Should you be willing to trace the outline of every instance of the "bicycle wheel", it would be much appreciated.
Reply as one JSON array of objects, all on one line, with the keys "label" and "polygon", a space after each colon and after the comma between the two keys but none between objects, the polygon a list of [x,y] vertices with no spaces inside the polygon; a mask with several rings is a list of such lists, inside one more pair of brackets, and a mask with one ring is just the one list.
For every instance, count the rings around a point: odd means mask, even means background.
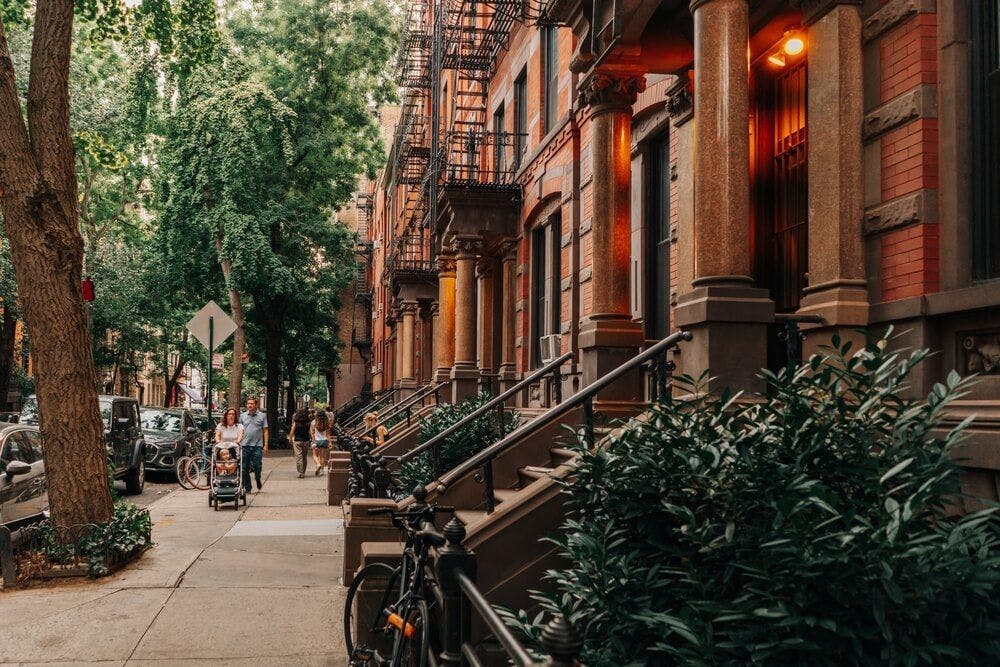
[{"label": "bicycle wheel", "polygon": [[[400,576],[401,568],[394,568],[384,563],[372,563],[363,568],[354,578],[348,590],[344,612],[344,633],[347,652],[353,666],[355,649],[354,638],[358,636],[358,632],[375,633],[385,626],[382,613],[393,599],[394,590]],[[355,599],[361,586],[366,579],[373,579],[377,577],[384,577],[386,581],[379,604],[355,614]]]},{"label": "bicycle wheel", "polygon": [[411,599],[404,604],[399,616],[402,620],[399,628],[394,628],[394,638],[393,655],[389,667],[427,667],[429,654],[431,650],[431,638],[428,607],[423,599],[414,601]]},{"label": "bicycle wheel", "polygon": [[186,472],[187,466],[190,460],[189,456],[184,456],[179,458],[175,466],[175,472],[178,483],[184,490],[190,490],[194,488],[187,480]]},{"label": "bicycle wheel", "polygon": [[206,490],[210,487],[209,472],[209,463],[207,459],[200,454],[191,458],[185,471],[185,476],[188,482],[194,488],[200,490]]}]

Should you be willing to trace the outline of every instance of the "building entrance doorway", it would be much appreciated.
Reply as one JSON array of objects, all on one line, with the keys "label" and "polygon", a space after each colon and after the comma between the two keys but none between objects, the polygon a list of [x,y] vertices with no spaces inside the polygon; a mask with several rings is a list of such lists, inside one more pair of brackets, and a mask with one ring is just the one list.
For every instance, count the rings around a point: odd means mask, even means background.
[{"label": "building entrance doorway", "polygon": [[[752,81],[751,156],[750,172],[754,202],[751,208],[754,269],[756,286],[768,289],[777,313],[793,313],[798,310],[807,279],[808,261],[807,106],[807,73],[805,57],[783,60],[785,65],[778,67],[768,60],[754,68]],[[777,335],[780,327],[773,327],[768,338],[768,367],[775,369],[787,363],[785,344]]]},{"label": "building entrance doorway", "polygon": [[647,339],[663,340],[670,332],[669,312],[670,290],[670,183],[669,166],[670,162],[668,134],[664,133],[649,141],[649,164],[646,214],[645,263],[645,294],[644,315]]}]

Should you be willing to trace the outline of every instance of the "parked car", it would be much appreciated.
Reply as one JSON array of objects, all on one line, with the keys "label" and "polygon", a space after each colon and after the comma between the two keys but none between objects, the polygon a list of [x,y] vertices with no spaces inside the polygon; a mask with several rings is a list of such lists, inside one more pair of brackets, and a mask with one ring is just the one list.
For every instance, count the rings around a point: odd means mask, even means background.
[{"label": "parked car", "polygon": [[[138,400],[129,397],[107,396],[98,396],[99,407],[104,427],[108,456],[114,479],[125,481],[127,494],[140,494],[144,488],[146,467],[145,458],[146,443],[140,425]],[[31,395],[26,399],[21,411],[19,423],[25,425],[37,425],[39,412],[36,395]]]},{"label": "parked car", "polygon": [[151,471],[174,472],[177,460],[184,455],[190,446],[197,450],[201,449],[206,440],[204,432],[199,426],[194,416],[189,410],[142,407],[140,411],[141,426],[146,443],[145,458],[147,470]]},{"label": "parked car", "polygon": [[0,428],[0,524],[13,530],[45,516],[48,510],[48,496],[41,440],[37,427],[15,424],[1,423]]}]

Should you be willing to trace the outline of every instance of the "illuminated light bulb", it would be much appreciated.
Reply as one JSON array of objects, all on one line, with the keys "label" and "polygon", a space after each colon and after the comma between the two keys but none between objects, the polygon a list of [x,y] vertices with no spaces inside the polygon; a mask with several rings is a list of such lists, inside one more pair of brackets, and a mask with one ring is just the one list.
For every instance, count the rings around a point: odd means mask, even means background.
[{"label": "illuminated light bulb", "polygon": [[792,35],[785,42],[783,48],[784,53],[791,56],[799,55],[804,51],[805,47],[804,41],[800,36]]}]

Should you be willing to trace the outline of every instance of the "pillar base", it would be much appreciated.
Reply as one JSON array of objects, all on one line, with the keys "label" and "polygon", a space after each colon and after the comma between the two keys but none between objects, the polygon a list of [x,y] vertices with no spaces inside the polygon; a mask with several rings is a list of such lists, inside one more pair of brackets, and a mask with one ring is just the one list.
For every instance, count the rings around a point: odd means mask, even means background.
[{"label": "pillar base", "polygon": [[751,287],[738,281],[720,281],[712,283],[704,281],[690,292],[679,297],[675,313],[676,326],[693,333],[692,341],[685,344],[680,358],[682,366],[678,371],[698,379],[706,370],[713,379],[707,390],[715,391],[728,387],[735,391],[762,392],[765,384],[756,376],[767,363],[767,326],[774,319],[774,305],[767,290]]},{"label": "pillar base", "polygon": [[[580,359],[583,387],[586,387],[636,356],[645,341],[644,331],[641,324],[624,317],[591,319],[582,324],[579,335]],[[595,406],[600,405],[601,412],[607,412],[615,405],[614,411],[629,410],[628,406],[641,403],[644,399],[643,370],[637,367],[603,390],[595,399]]]},{"label": "pillar base", "polygon": [[842,280],[808,289],[800,304],[799,315],[819,315],[823,320],[823,324],[801,324],[800,329],[806,334],[803,343],[803,358],[822,352],[821,347],[830,345],[833,336],[838,335],[842,342],[852,341],[851,353],[864,347],[867,337],[864,329],[868,326],[869,310],[868,295],[865,280]]},{"label": "pillar base", "polygon": [[506,391],[516,385],[518,381],[517,379],[516,366],[515,364],[501,364],[499,371],[500,392]]},{"label": "pillar base", "polygon": [[403,378],[398,382],[399,394],[399,400],[403,400],[416,392],[419,387],[417,380],[409,378]]},{"label": "pillar base", "polygon": [[480,372],[475,363],[469,362],[456,362],[455,366],[452,368],[450,377],[452,385],[452,402],[456,404],[476,395],[478,391],[478,384],[480,377]]}]

